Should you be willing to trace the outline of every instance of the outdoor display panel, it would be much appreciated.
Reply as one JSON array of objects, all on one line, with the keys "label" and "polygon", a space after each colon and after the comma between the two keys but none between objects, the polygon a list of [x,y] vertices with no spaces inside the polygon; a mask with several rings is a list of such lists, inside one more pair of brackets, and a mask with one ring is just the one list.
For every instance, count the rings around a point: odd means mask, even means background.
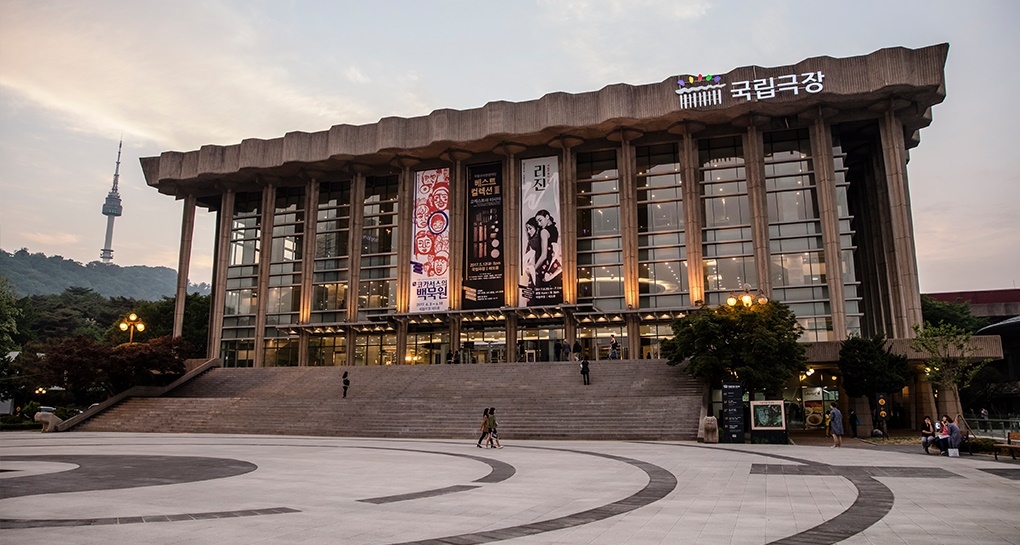
[{"label": "outdoor display panel", "polygon": [[505,255],[503,220],[502,163],[469,166],[467,172],[467,235],[465,239],[466,266],[463,284],[464,293],[463,308],[471,310],[499,308],[505,304],[504,271]]},{"label": "outdoor display panel", "polygon": [[445,311],[449,309],[449,207],[450,187],[448,167],[415,172],[414,195],[414,221],[412,229],[410,295],[410,312],[417,313]]},{"label": "outdoor display panel", "polygon": [[558,156],[524,159],[521,163],[521,225],[520,230],[521,272],[518,283],[520,288],[518,306],[523,307],[561,304],[563,300],[561,243],[560,238],[560,206]]}]

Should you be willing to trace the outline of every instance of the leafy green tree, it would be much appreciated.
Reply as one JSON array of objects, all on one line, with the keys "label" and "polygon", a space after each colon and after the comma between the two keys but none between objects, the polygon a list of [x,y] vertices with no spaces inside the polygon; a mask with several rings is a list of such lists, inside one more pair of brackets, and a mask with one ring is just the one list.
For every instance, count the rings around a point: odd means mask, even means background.
[{"label": "leafy green tree", "polygon": [[922,315],[924,322],[935,324],[950,324],[972,333],[988,325],[988,319],[974,316],[971,312],[970,307],[967,303],[939,301],[927,295],[921,295],[921,303]]},{"label": "leafy green tree", "polygon": [[77,404],[85,404],[101,400],[115,393],[109,386],[103,367],[110,358],[112,351],[112,347],[88,337],[79,336],[62,339],[47,347],[41,362],[42,385],[49,387],[58,386],[70,393]]},{"label": "leafy green tree", "polygon": [[[869,338],[851,337],[841,343],[838,365],[843,379],[843,387],[849,397],[856,398],[864,396],[868,397],[870,409],[877,407],[877,394],[897,392],[910,383],[912,377],[906,356],[893,353],[884,335],[877,335]],[[883,421],[881,427],[883,432],[888,433]]]},{"label": "leafy green tree", "polygon": [[841,343],[838,365],[842,375],[844,389],[850,397],[867,396],[872,399],[878,393],[889,393],[899,391],[910,382],[912,376],[908,364],[908,359],[905,355],[895,354],[891,350],[884,335],[879,335],[869,338],[851,337]]},{"label": "leafy green tree", "polygon": [[[971,345],[972,333],[956,325],[941,323],[936,325],[926,322],[923,327],[914,325],[915,338],[911,340],[911,348],[925,355],[926,372],[930,381],[941,390],[953,392],[955,398],[959,400],[959,389],[966,387],[977,373],[987,364],[989,360],[980,360],[974,357],[974,349]],[[956,413],[956,408],[950,406],[944,395],[944,414]]]},{"label": "leafy green tree", "polygon": [[686,370],[693,376],[713,381],[738,380],[747,391],[764,390],[767,397],[775,398],[779,395],[785,382],[796,373],[806,369],[805,347],[797,341],[804,330],[789,307],[781,303],[770,301],[765,304],[755,304],[751,307],[737,306],[703,307],[673,322],[674,337],[663,344],[663,352],[670,365],[678,365],[690,359]]},{"label": "leafy green tree", "polygon": [[0,276],[0,358],[6,359],[8,353],[15,350],[18,345],[15,339],[17,335],[18,327],[18,321],[21,315],[21,311],[18,307],[13,289],[8,278],[4,276]]},{"label": "leafy green tree", "polygon": [[107,391],[114,393],[123,391],[133,386],[164,386],[184,373],[184,361],[189,354],[190,348],[185,340],[179,337],[162,336],[145,343],[128,343],[117,346],[112,350],[109,358],[102,366]]}]

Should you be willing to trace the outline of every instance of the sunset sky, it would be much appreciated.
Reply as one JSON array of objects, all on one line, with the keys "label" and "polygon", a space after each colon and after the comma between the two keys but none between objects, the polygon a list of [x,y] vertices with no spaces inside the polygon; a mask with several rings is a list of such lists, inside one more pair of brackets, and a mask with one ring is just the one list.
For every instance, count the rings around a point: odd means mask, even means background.
[{"label": "sunset sky", "polygon": [[[556,91],[587,92],[616,83],[647,84],[685,73],[722,73],[746,65],[781,66],[816,56],[853,57],[891,46],[921,47],[948,41],[947,99],[933,109],[933,124],[921,132],[921,145],[910,152],[909,179],[922,292],[1012,288],[1020,281],[1020,187],[1014,126],[1017,120],[1020,1],[864,1],[841,3],[798,1],[577,0],[489,1],[105,1],[76,2],[0,0],[0,248],[10,253],[21,248],[87,263],[98,260],[107,222],[100,210],[112,183],[119,138],[124,140],[119,187],[125,213],[115,221],[114,263],[176,267],[182,204],[147,187],[137,159],[170,150],[190,151],[207,144],[235,144],[246,138],[275,138],[291,131],[323,131],[336,124],[366,124],[387,116],[419,117],[439,108],[472,109],[496,100],[525,101]],[[214,216],[200,211],[193,251],[192,282],[210,281]]]}]

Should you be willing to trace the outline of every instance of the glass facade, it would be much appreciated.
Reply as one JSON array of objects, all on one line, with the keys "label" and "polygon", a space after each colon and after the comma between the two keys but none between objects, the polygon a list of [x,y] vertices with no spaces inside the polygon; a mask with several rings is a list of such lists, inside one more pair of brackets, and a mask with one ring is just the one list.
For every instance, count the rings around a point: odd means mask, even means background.
[{"label": "glass facade", "polygon": [[745,284],[758,287],[752,239],[751,219],[743,145],[740,136],[704,139],[698,140],[698,158],[702,217],[703,255],[705,302],[711,305],[723,304],[730,292],[741,290]]},{"label": "glass facade", "polygon": [[688,271],[686,255],[685,223],[681,169],[677,143],[638,147],[636,151],[637,171],[636,182],[637,192],[638,248],[640,308],[647,309],[690,306]]},{"label": "glass facade", "polygon": [[262,194],[257,192],[236,193],[231,217],[227,256],[227,277],[224,295],[222,342],[219,351],[226,367],[252,367],[255,360],[255,331],[259,266],[261,251],[261,204]]},{"label": "glass facade", "polygon": [[267,295],[265,299],[265,366],[289,366],[298,364],[298,337],[291,336],[278,326],[298,323],[301,300],[301,284],[303,256],[305,212],[305,193],[303,187],[277,188],[273,220],[272,236],[270,242],[270,256]]},{"label": "glass facade", "polygon": [[365,199],[363,207],[363,226],[361,235],[360,276],[358,296],[359,319],[364,319],[371,315],[394,313],[396,306],[397,272],[398,262],[398,192],[399,176],[367,177]]},{"label": "glass facade", "polygon": [[857,251],[856,232],[852,227],[854,219],[850,212],[848,201],[849,180],[847,176],[846,155],[841,146],[838,127],[834,127],[832,143],[836,189],[836,202],[839,221],[840,247],[840,271],[843,277],[847,336],[861,335],[863,314],[861,307],[860,285],[855,268],[855,255]]},{"label": "glass facade", "polygon": [[765,133],[764,140],[765,183],[769,224],[770,272],[773,298],[790,305],[805,330],[801,340],[820,341],[833,340],[833,324],[827,283],[825,259],[809,133],[806,129]]},{"label": "glass facade", "polygon": [[[690,167],[685,166],[680,139],[657,137],[624,153],[619,146],[575,154],[576,212],[576,262],[565,261],[577,269],[577,309],[576,338],[591,359],[608,360],[610,335],[617,339],[621,358],[659,358],[661,341],[672,337],[671,320],[694,305],[690,276],[701,275],[705,290],[698,294],[709,305],[725,304],[726,297],[747,285],[760,290],[753,239],[752,194],[764,195],[768,250],[769,296],[791,306],[805,330],[804,341],[838,340],[844,333],[835,332],[811,138],[807,128],[762,132],[760,153],[747,154],[744,136],[714,136],[695,139]],[[260,349],[264,366],[432,364],[446,362],[453,350],[459,350],[461,363],[558,360],[557,346],[570,329],[564,320],[534,313],[519,313],[516,327],[507,320],[511,307],[420,320],[399,314],[397,304],[400,228],[400,175],[360,177],[364,186],[356,189],[354,180],[319,181],[313,230],[306,225],[307,186],[276,188],[268,250],[262,255],[262,193],[237,193],[230,226],[221,349],[226,366],[252,366]],[[857,235],[848,201],[850,183],[838,129],[832,135],[835,202],[838,216],[840,269],[845,295],[847,334],[862,331],[861,292],[855,265]],[[701,231],[701,270],[689,271],[685,176],[689,171],[697,181],[696,224]],[[747,164],[751,155],[760,157],[761,192],[751,191]],[[625,284],[625,255],[636,256],[636,283]],[[311,260],[310,293],[302,299],[304,260]],[[636,233],[624,233],[622,218],[629,214],[635,219]],[[636,289],[637,308],[628,309],[624,289]],[[314,234],[313,255],[304,255],[304,238]],[[451,321],[461,319],[459,339],[452,338]],[[265,293],[257,293],[260,272],[267,278]],[[634,187],[632,200],[621,197],[623,187]],[[518,346],[506,346],[513,326]],[[264,330],[255,331],[260,312],[264,314]],[[633,165],[620,165],[621,157],[632,157]],[[357,272],[357,291],[350,282]]]},{"label": "glass facade", "polygon": [[579,304],[593,304],[602,311],[625,309],[623,269],[623,258],[620,213],[620,184],[616,149],[577,154],[576,162],[577,174],[577,266],[578,272],[577,291]]}]

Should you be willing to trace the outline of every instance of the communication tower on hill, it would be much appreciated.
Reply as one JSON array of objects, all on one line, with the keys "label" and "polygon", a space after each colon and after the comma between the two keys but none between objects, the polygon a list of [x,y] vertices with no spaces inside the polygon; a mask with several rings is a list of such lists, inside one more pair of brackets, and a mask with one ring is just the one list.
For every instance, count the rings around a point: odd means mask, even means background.
[{"label": "communication tower on hill", "polygon": [[114,221],[116,217],[121,216],[123,209],[118,191],[119,171],[122,143],[121,139],[118,148],[118,154],[112,188],[108,195],[102,208],[102,214],[107,216],[107,223],[104,248],[101,251],[101,259],[103,263],[111,263],[113,259],[113,252],[112,245]]}]

